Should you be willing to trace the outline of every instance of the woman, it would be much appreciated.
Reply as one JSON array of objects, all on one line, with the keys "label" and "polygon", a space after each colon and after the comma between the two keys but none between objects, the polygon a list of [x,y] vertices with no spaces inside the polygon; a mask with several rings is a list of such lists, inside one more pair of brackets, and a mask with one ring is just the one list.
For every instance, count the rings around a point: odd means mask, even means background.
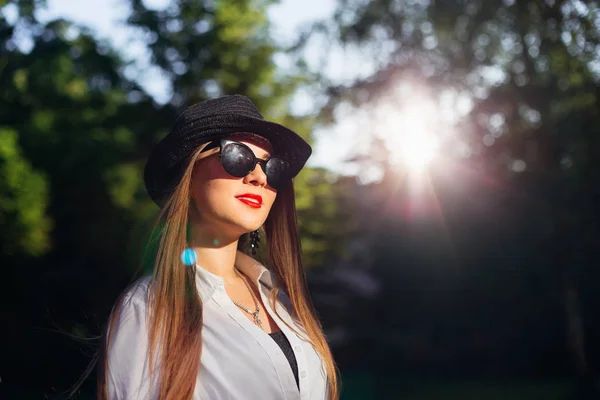
[{"label": "woman", "polygon": [[[238,94],[206,101],[189,108],[178,118],[169,134],[156,146],[147,163],[144,176],[148,194],[162,209],[160,220],[162,227],[159,247],[152,276],[140,279],[124,292],[113,310],[107,331],[105,355],[99,378],[99,397],[111,399],[208,399],[213,400],[338,399],[338,390],[335,364],[310,301],[301,259],[292,182],[311,154],[311,147],[293,131],[264,119],[249,99]],[[263,246],[268,270],[249,255],[249,249],[256,253],[259,244]]]}]

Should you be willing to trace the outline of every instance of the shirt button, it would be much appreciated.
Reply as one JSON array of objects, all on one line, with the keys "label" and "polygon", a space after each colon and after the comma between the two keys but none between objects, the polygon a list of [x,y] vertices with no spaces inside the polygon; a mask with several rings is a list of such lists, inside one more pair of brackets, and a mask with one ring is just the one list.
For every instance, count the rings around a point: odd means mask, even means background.
[{"label": "shirt button", "polygon": [[302,378],[305,378],[306,376],[306,372],[304,371],[303,370],[300,374],[301,379]]},{"label": "shirt button", "polygon": [[297,352],[301,352],[302,350],[301,346],[295,346],[294,348]]}]

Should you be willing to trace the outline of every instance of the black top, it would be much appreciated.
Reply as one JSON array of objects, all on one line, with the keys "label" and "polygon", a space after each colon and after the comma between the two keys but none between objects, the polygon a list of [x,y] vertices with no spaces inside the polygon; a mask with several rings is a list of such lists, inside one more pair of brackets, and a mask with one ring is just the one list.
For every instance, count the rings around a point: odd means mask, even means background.
[{"label": "black top", "polygon": [[275,332],[268,334],[279,346],[288,360],[294,374],[297,385],[299,388],[298,369],[297,362],[293,351],[290,342],[282,331],[277,331],[279,332]]}]

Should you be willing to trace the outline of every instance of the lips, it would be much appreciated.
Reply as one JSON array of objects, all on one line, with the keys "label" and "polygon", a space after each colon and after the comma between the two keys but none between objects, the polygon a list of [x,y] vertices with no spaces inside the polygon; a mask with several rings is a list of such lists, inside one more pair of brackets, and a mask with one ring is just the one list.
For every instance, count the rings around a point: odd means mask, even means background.
[{"label": "lips", "polygon": [[241,195],[235,196],[236,198],[245,204],[251,207],[256,208],[260,208],[262,205],[262,197],[259,195],[247,193]]}]

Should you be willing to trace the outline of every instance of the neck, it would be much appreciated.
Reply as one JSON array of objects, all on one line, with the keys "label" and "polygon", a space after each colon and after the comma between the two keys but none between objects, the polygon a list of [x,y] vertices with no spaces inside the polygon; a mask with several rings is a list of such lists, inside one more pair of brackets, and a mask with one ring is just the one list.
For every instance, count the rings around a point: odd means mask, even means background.
[{"label": "neck", "polygon": [[196,254],[197,261],[197,265],[202,268],[215,275],[222,277],[226,283],[236,280],[235,267],[235,262],[239,237],[225,239],[222,235],[215,235],[195,228],[192,240],[190,244]]}]

